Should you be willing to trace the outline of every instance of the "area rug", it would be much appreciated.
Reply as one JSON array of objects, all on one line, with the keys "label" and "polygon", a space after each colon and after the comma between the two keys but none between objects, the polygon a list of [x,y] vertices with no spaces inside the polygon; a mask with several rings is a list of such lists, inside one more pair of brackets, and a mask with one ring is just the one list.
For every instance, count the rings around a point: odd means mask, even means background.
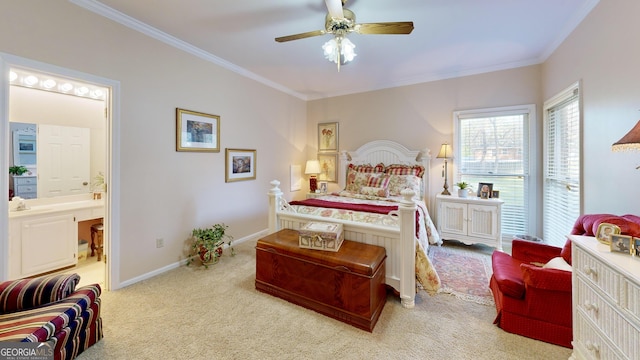
[{"label": "area rug", "polygon": [[428,255],[440,278],[441,284],[440,293],[453,295],[460,299],[485,305],[492,306],[495,304],[489,286],[489,280],[492,272],[490,255],[479,251],[474,251],[472,247],[468,248],[464,246],[447,246],[446,244],[442,246],[433,246],[429,247]]}]

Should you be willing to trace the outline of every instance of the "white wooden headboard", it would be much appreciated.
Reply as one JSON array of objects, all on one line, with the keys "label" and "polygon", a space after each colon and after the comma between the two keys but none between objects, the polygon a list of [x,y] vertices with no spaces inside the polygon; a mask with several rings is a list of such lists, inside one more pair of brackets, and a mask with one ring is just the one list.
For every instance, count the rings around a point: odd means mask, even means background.
[{"label": "white wooden headboard", "polygon": [[423,177],[423,192],[424,196],[429,196],[430,170],[430,166],[431,154],[429,149],[415,150],[410,150],[398,143],[388,140],[374,140],[363,145],[354,151],[342,151],[340,155],[339,165],[338,184],[341,190],[345,188],[346,182],[347,169],[349,164],[369,164],[374,165],[381,163],[386,165],[397,164],[413,165],[418,164],[424,166],[425,170]]}]

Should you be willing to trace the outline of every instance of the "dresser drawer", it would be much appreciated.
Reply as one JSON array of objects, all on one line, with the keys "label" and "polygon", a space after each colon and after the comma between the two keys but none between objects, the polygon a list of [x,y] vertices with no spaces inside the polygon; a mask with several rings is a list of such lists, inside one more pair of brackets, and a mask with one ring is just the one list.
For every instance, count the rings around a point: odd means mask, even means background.
[{"label": "dresser drawer", "polygon": [[586,318],[585,319],[579,310],[577,313],[576,319],[574,319],[574,339],[573,343],[574,351],[578,354],[577,359],[604,359],[608,360],[621,359],[629,359],[621,354],[612,344],[607,341],[605,336],[598,330],[592,326]]},{"label": "dresser drawer", "polygon": [[629,356],[638,352],[639,330],[628,321],[623,314],[620,313],[620,309],[617,310],[595,291],[589,287],[581,277],[577,277],[578,281],[575,288],[576,292],[574,295],[574,305],[577,309],[577,313],[584,318],[588,319],[602,332],[610,339],[621,352]]},{"label": "dresser drawer", "polygon": [[18,185],[16,190],[17,190],[18,193],[32,193],[37,191],[37,185]]},{"label": "dresser drawer", "polygon": [[37,184],[37,178],[35,177],[14,177],[14,184],[17,185],[33,185]]},{"label": "dresser drawer", "polygon": [[574,265],[573,270],[576,274],[587,282],[590,286],[598,288],[609,297],[618,305],[621,301],[621,293],[620,289],[623,277],[601,261],[595,258],[589,254],[583,251],[577,251],[572,253],[573,258],[572,262]]},{"label": "dresser drawer", "polygon": [[628,316],[635,322],[637,326],[640,326],[640,286],[636,283],[629,280],[625,278],[623,284],[625,288],[625,293],[627,297],[626,301],[623,307],[628,312]]}]

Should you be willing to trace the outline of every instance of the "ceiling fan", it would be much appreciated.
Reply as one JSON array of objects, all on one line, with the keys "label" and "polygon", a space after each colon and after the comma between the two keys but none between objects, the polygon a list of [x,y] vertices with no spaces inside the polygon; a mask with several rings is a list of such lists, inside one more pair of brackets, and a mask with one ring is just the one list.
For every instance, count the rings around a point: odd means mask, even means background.
[{"label": "ceiling fan", "polygon": [[400,22],[356,23],[355,14],[344,6],[348,0],[324,0],[328,10],[325,22],[325,29],[274,38],[278,42],[284,42],[328,34],[334,35],[334,38],[323,45],[324,54],[327,59],[336,63],[339,71],[341,63],[344,64],[352,60],[356,55],[354,50],[355,45],[345,37],[348,33],[355,32],[361,34],[410,34],[414,28],[413,22]]}]

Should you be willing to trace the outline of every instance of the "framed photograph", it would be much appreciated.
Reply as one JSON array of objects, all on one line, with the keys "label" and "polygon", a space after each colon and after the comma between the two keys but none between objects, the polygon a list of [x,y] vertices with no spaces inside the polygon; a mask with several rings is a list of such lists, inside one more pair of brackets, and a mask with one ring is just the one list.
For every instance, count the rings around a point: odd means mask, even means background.
[{"label": "framed photograph", "polygon": [[497,190],[492,190],[491,195],[490,197],[493,198],[499,198],[499,191]]},{"label": "framed photograph", "polygon": [[226,156],[225,165],[226,169],[225,174],[225,182],[230,182],[248,180],[256,179],[256,168],[257,162],[256,155],[256,150],[238,149],[229,149],[225,149]]},{"label": "framed photograph", "polygon": [[640,238],[636,237],[634,237],[633,240],[633,255],[637,256],[636,257],[636,258],[640,257]]},{"label": "framed photograph", "polygon": [[322,123],[318,124],[318,152],[338,152],[338,125],[337,121],[332,123]]},{"label": "framed photograph", "polygon": [[317,176],[319,181],[332,182],[337,182],[338,176],[337,168],[338,160],[338,154],[318,154],[318,159],[320,163],[320,169],[321,173]]},{"label": "framed photograph", "polygon": [[608,223],[601,223],[598,227],[595,235],[598,241],[604,244],[609,245],[611,244],[611,235],[616,235],[621,233],[621,229],[616,225]]},{"label": "framed photograph", "polygon": [[176,110],[176,151],[207,152],[220,152],[220,116],[207,114],[178,108]]},{"label": "framed photograph", "polygon": [[613,252],[617,252],[622,253],[631,254],[633,250],[632,243],[632,237],[627,235],[622,235],[616,234],[611,236],[610,250]]},{"label": "framed photograph", "polygon": [[[477,195],[477,197],[486,198],[490,198],[492,193],[493,188],[493,184],[491,183],[486,183],[480,182],[478,186]],[[484,197],[483,196],[482,192],[486,193]]]},{"label": "framed photograph", "polygon": [[325,181],[321,181],[318,188],[320,191],[320,193],[326,194],[327,192],[328,187],[328,183]]}]

